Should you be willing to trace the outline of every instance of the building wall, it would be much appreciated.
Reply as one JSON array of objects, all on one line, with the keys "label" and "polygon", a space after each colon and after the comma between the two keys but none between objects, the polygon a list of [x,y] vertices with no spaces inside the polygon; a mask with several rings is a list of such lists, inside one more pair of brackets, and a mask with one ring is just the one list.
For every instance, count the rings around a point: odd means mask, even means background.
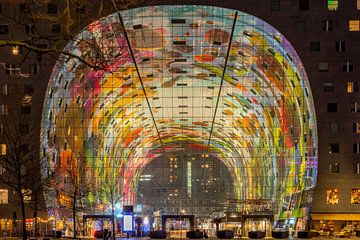
[{"label": "building wall", "polygon": [[[203,1],[152,1],[141,3],[141,5],[152,4],[194,4],[213,5],[236,9],[252,14],[267,21],[285,35],[297,51],[305,66],[312,89],[316,108],[318,125],[319,167],[318,183],[313,206],[313,212],[337,213],[360,213],[359,205],[351,204],[351,190],[357,187],[360,188],[360,174],[354,173],[354,165],[360,161],[359,154],[353,154],[353,144],[360,141],[360,135],[353,132],[353,123],[360,122],[359,114],[351,111],[356,101],[360,103],[359,92],[347,93],[347,83],[351,81],[359,81],[360,31],[349,31],[349,20],[359,20],[359,12],[356,0],[339,0],[338,10],[329,12],[326,0],[310,1],[308,10],[299,10],[300,2],[307,2],[296,0],[253,0],[223,1],[219,0]],[[42,108],[42,102],[53,63],[44,59],[41,63],[41,72],[37,74],[31,74],[29,78],[14,77],[5,73],[4,69],[0,67],[0,84],[17,85],[16,89],[23,88],[25,84],[33,85],[34,89],[31,112],[28,116],[29,123],[39,127]],[[0,35],[0,39],[20,39],[25,37],[24,26],[18,26],[4,15],[13,15],[19,12],[19,3],[24,1],[0,1],[1,5],[0,24],[11,22],[10,33]],[[0,52],[0,62],[19,65],[22,59],[20,55],[14,56],[10,47],[1,47]],[[327,189],[339,189],[339,204],[326,204],[326,193]],[[77,22],[84,26],[90,22],[96,11],[90,10]],[[0,94],[0,102],[11,105],[13,100],[10,87],[9,95]],[[22,66],[22,72],[29,72],[29,64],[36,62],[36,56],[32,55]],[[339,153],[329,153],[329,145],[334,143],[339,144]],[[336,41],[345,41],[345,51],[336,51]],[[330,163],[339,163],[339,173],[330,173]],[[343,65],[349,60],[354,68],[352,72],[343,71]],[[332,31],[327,31],[323,29],[325,20],[333,21]],[[328,112],[328,103],[337,103],[337,112]],[[50,25],[45,21],[40,21],[40,28],[50,31]],[[319,63],[328,63],[328,71],[319,71]],[[333,83],[333,90],[328,92],[323,91],[326,83]],[[329,127],[330,123],[338,123],[338,130],[331,132]],[[311,41],[315,51],[310,50]],[[320,46],[319,51],[315,50],[319,42]],[[107,8],[107,12],[112,12],[113,8]]]}]

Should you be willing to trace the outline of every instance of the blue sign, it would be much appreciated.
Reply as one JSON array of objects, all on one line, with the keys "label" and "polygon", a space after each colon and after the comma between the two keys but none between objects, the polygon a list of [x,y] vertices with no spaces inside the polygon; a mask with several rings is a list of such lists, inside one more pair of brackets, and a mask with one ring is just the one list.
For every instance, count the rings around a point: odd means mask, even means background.
[{"label": "blue sign", "polygon": [[132,214],[124,214],[122,218],[122,232],[126,232],[125,233],[129,232],[133,232],[134,230],[134,215]]}]

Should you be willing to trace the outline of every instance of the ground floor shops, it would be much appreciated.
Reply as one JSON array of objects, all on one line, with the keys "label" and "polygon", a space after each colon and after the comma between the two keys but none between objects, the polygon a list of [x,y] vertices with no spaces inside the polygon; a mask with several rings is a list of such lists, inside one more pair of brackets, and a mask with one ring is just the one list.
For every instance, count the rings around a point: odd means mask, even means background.
[{"label": "ground floor shops", "polygon": [[360,236],[360,214],[352,213],[311,213],[311,228],[316,231],[322,236],[336,236],[341,237]]}]

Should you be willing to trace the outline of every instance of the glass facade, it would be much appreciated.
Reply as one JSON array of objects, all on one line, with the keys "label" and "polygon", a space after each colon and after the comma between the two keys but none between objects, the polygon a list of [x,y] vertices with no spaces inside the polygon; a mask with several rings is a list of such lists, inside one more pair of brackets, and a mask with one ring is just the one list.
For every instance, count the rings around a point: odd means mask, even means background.
[{"label": "glass facade", "polygon": [[[260,19],[242,12],[218,7],[186,6],[166,6],[142,7],[115,13],[92,23],[67,45],[65,50],[88,61],[63,56],[53,69],[44,103],[42,125],[42,156],[49,163],[44,172],[52,177],[45,194],[49,211],[56,216],[66,216],[68,210],[63,208],[63,202],[69,201],[69,178],[81,179],[90,190],[81,201],[90,213],[110,205],[110,186],[116,186],[115,190],[122,205],[135,205],[136,191],[143,169],[154,159],[165,154],[184,152],[206,152],[224,163],[231,175],[237,200],[247,202],[257,200],[270,201],[277,219],[305,216],[311,203],[301,203],[301,195],[311,195],[316,184],[317,168],[317,132],[314,106],[311,91],[304,67],[294,49],[281,33]],[[100,62],[101,68],[95,69],[88,66]],[[191,178],[184,184],[191,187]]]}]

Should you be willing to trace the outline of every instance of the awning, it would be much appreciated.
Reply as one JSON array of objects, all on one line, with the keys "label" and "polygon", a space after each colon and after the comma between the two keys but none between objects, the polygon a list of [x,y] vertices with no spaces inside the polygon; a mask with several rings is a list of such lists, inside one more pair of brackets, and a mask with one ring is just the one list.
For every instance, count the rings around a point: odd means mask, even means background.
[{"label": "awning", "polygon": [[317,213],[313,213],[312,215],[311,213],[312,220],[336,220],[351,221],[353,220],[360,221],[360,214],[349,214],[345,213],[339,214],[327,214]]}]

